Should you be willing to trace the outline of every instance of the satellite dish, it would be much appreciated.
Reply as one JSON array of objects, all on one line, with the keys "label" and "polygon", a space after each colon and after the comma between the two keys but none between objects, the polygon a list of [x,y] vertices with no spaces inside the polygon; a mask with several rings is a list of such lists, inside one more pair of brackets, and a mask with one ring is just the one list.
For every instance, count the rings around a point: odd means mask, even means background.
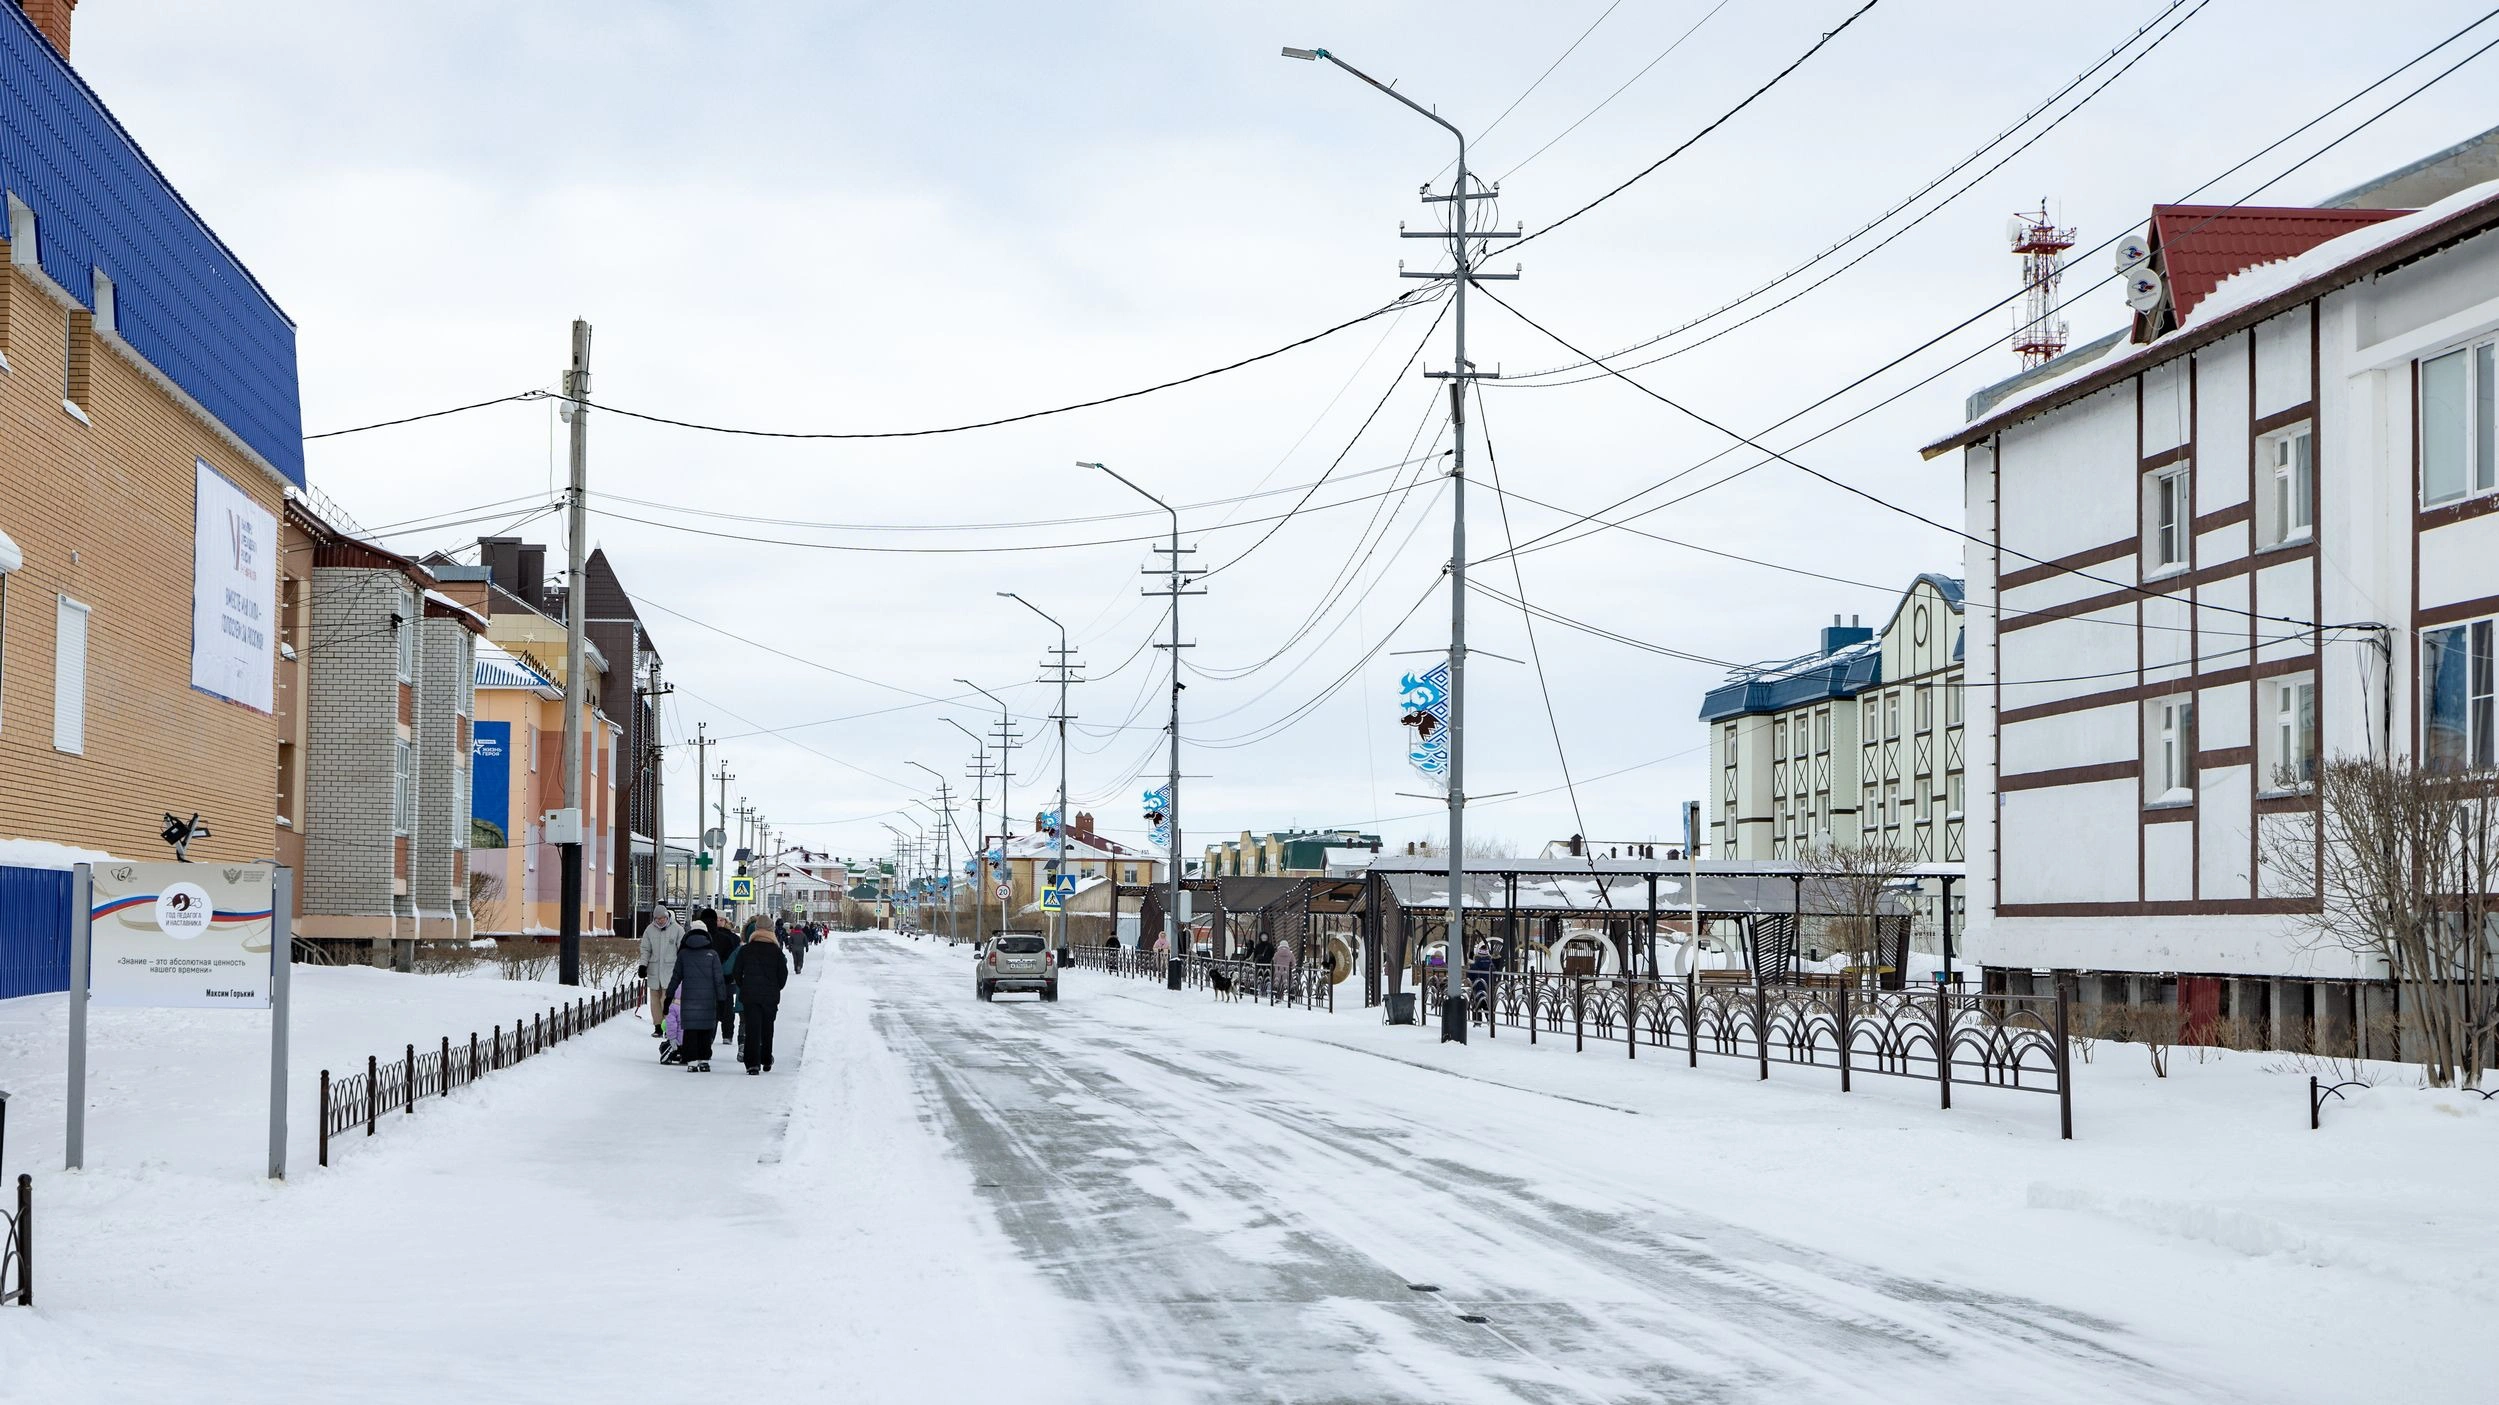
[{"label": "satellite dish", "polygon": [[2005,229],[2006,242],[2010,245],[2018,245],[2024,242],[2028,237],[2031,226],[2029,221],[2019,216],[2008,217]]},{"label": "satellite dish", "polygon": [[2163,280],[2147,268],[2130,275],[2127,281],[2126,301],[2129,307],[2139,313],[2149,313],[2160,304],[2164,291]]},{"label": "satellite dish", "polygon": [[2121,274],[2129,274],[2149,262],[2151,254],[2147,239],[2141,235],[2126,235],[2115,244],[2114,253],[2116,271]]}]

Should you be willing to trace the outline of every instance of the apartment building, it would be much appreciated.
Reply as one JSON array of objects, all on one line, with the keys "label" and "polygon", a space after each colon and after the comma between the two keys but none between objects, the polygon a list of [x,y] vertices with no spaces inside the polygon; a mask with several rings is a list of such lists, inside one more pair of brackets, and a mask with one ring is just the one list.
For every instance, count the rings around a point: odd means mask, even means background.
[{"label": "apartment building", "polygon": [[1967,496],[1972,635],[1971,759],[1979,790],[1999,799],[1972,812],[1970,952],[1997,983],[2023,989],[2051,970],[2076,981],[2086,999],[2177,1002],[2191,1013],[2271,1020],[2277,1040],[2392,1009],[2393,992],[2378,962],[2319,939],[2305,921],[2322,906],[2316,862],[2284,863],[2315,839],[2318,801],[2308,779],[2321,756],[2408,757],[2431,769],[2489,768],[2494,760],[2492,635],[2499,616],[2499,461],[2493,406],[2499,403],[2499,183],[2459,189],[2434,159],[2322,208],[2154,207],[2143,274],[2156,300],[2122,332],[1972,398],[1968,424],[1927,447],[1929,456],[1958,452]]},{"label": "apartment building", "polygon": [[1379,836],[1343,830],[1288,830],[1260,834],[1244,831],[1236,838],[1206,845],[1200,872],[1206,876],[1326,876],[1332,867],[1360,861],[1359,855],[1378,854],[1383,842]]},{"label": "apartment building", "polygon": [[285,492],[305,482],[293,325],[268,292],[177,191],[70,63],[71,5],[50,0],[28,11],[0,0],[0,447],[0,835],[136,857],[166,857],[166,819],[199,820],[192,859],[244,860],[270,856],[277,827],[280,517]]},{"label": "apartment building", "polygon": [[1845,845],[1878,841],[1904,848],[1921,865],[1962,861],[1968,791],[1964,761],[1963,581],[1928,572],[1916,577],[1882,627],[1834,621],[1809,653],[1735,671],[1704,697],[1699,716],[1710,732],[1711,811],[1707,851],[1721,860],[1790,860],[1806,845],[1825,840]]}]

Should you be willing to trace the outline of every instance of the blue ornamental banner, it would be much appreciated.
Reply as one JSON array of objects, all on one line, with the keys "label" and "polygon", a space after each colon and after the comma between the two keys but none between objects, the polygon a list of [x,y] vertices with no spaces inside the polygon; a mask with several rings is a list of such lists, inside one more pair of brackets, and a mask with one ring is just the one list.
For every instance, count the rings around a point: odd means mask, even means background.
[{"label": "blue ornamental banner", "polygon": [[1144,791],[1142,798],[1143,809],[1151,824],[1149,842],[1154,847],[1169,850],[1171,833],[1169,815],[1171,802],[1169,786]]},{"label": "blue ornamental banner", "polygon": [[473,849],[500,849],[510,847],[509,835],[511,778],[510,757],[512,723],[505,721],[482,721],[472,724],[472,766],[471,829],[468,846]]},{"label": "blue ornamental banner", "polygon": [[1400,684],[1401,720],[1409,736],[1408,759],[1414,769],[1436,785],[1447,788],[1449,768],[1449,707],[1450,667],[1445,659],[1427,672],[1403,674]]}]

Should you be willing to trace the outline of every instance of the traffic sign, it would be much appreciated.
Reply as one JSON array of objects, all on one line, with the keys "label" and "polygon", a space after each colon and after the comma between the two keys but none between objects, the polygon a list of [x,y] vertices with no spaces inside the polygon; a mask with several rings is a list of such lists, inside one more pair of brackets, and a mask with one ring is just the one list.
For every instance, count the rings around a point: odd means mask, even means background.
[{"label": "traffic sign", "polygon": [[711,856],[708,852],[698,853],[696,860],[696,867],[700,870],[709,870],[713,865],[713,861]]},{"label": "traffic sign", "polygon": [[713,827],[704,831],[700,846],[711,849],[720,849],[725,847],[726,838],[724,829],[718,827]]},{"label": "traffic sign", "polygon": [[1009,900],[1013,894],[1010,885],[1002,883],[996,886],[995,896],[1002,902]]},{"label": "traffic sign", "polygon": [[1073,875],[1062,875],[1055,880],[1042,898],[1041,906],[1046,911],[1056,912],[1063,910],[1066,898],[1073,895],[1077,885]]},{"label": "traffic sign", "polygon": [[737,875],[730,880],[730,896],[733,901],[744,903],[753,901],[755,896],[755,881],[753,877],[745,875]]}]

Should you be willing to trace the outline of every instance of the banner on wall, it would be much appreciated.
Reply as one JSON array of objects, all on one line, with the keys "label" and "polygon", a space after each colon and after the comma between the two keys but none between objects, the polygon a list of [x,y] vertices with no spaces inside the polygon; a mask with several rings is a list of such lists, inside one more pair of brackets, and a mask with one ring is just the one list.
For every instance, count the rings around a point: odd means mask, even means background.
[{"label": "banner on wall", "polygon": [[276,519],[201,458],[196,462],[193,651],[191,682],[196,689],[265,713],[273,711],[274,667],[276,652],[276,580],[279,566]]},{"label": "banner on wall", "polygon": [[509,827],[511,722],[482,721],[472,724],[472,780],[470,849],[501,849],[510,847]]}]

